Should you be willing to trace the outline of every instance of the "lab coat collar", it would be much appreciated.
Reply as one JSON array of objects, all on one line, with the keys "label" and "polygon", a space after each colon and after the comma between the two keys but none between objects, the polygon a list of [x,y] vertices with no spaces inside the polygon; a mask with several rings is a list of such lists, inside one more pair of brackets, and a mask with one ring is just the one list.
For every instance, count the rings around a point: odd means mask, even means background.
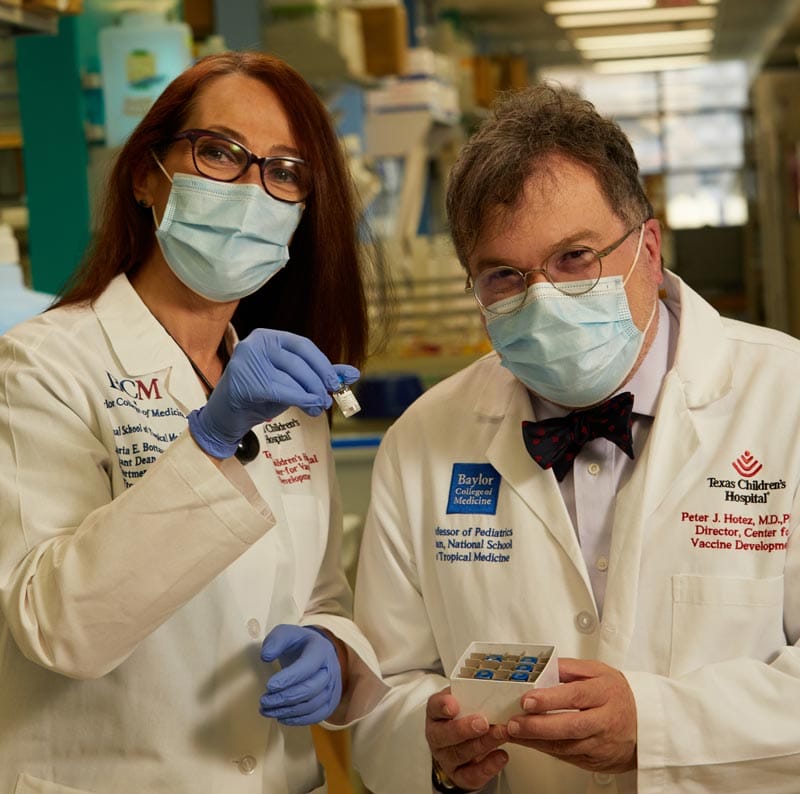
[{"label": "lab coat collar", "polygon": [[94,310],[108,337],[115,354],[128,375],[140,375],[164,369],[174,364],[175,358],[169,336],[138,295],[124,273],[114,278],[104,292],[94,303]]},{"label": "lab coat collar", "polygon": [[[200,406],[205,402],[205,393],[187,358],[138,295],[124,273],[114,278],[104,292],[94,303],[94,310],[126,375],[137,376],[166,370],[165,385],[169,392],[187,411]],[[229,326],[226,337],[229,352],[236,340],[233,328]]]},{"label": "lab coat collar", "polygon": [[639,582],[644,528],[648,516],[660,510],[668,498],[674,503],[685,493],[704,466],[709,450],[715,447],[712,425],[696,421],[698,410],[725,397],[732,388],[732,351],[721,319],[716,311],[675,275],[665,271],[666,305],[671,314],[679,320],[679,331],[674,363],[662,383],[653,424],[645,446],[630,478],[617,495],[610,555],[613,569],[625,574],[609,577],[603,612],[603,625],[614,627],[612,631],[601,632],[598,658],[613,666],[623,666],[635,627],[639,587],[647,585]]},{"label": "lab coat collar", "polygon": [[486,449],[487,459],[500,474],[503,479],[520,497],[562,547],[583,580],[587,595],[591,599],[591,587],[576,534],[556,481],[549,472],[542,469],[533,462],[525,449],[521,429],[521,422],[535,419],[527,388],[501,364],[499,357],[494,351],[472,366],[476,376],[485,379],[474,406],[478,426],[492,422],[497,428]]},{"label": "lab coat collar", "polygon": [[674,363],[670,373],[678,378],[684,393],[687,408],[694,409],[702,407],[722,398],[732,387],[733,379],[732,352],[719,313],[675,274],[664,271],[665,302],[670,313],[678,319],[679,331]]},{"label": "lab coat collar", "polygon": [[498,419],[510,412],[512,401],[519,398],[521,392],[527,393],[522,383],[507,369],[501,365],[500,356],[493,350],[480,360],[487,362],[494,358],[496,366],[492,369],[486,368],[494,374],[485,380],[482,388],[478,395],[474,405],[474,410],[477,415],[489,419]]}]

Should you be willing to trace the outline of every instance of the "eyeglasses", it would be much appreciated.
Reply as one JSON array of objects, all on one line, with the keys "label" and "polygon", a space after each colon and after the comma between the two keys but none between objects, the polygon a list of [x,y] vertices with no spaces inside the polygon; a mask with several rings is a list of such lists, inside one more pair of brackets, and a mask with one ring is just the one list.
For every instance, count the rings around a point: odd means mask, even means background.
[{"label": "eyeglasses", "polygon": [[583,246],[567,248],[550,256],[541,267],[524,272],[509,266],[494,267],[480,273],[473,283],[468,275],[465,289],[466,293],[471,291],[484,312],[494,315],[511,314],[519,310],[525,303],[530,278],[537,273],[542,273],[555,288],[566,295],[576,296],[588,293],[597,285],[602,273],[602,260],[622,245],[633,232],[639,229],[641,225],[637,225],[629,230],[619,239],[603,250],[599,251]]},{"label": "eyeglasses", "polygon": [[220,182],[233,182],[239,178],[255,163],[259,165],[262,184],[267,193],[276,199],[290,203],[302,202],[309,195],[312,185],[312,172],[307,163],[300,158],[285,156],[259,157],[235,140],[211,131],[199,129],[191,129],[176,134],[172,140],[187,140],[191,141],[193,162],[198,174]]}]

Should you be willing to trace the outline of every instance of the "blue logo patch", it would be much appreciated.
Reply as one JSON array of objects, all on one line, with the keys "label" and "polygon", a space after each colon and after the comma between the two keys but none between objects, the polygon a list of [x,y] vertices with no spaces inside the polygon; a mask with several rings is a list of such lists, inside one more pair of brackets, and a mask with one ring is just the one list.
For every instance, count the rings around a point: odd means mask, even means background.
[{"label": "blue logo patch", "polygon": [[499,472],[489,463],[454,463],[452,472],[447,509],[448,514],[456,513],[479,514],[496,514],[496,509],[501,479]]}]

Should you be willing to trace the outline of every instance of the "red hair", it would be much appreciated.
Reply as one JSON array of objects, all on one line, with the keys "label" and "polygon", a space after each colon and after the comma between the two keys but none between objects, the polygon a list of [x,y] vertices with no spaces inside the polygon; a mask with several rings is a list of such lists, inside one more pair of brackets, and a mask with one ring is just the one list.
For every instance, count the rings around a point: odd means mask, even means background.
[{"label": "red hair", "polygon": [[256,52],[229,52],[204,58],[181,74],[164,90],[120,150],[108,183],[100,226],[79,270],[75,273],[58,305],[93,302],[117,274],[132,272],[149,257],[156,243],[152,213],[138,206],[134,197],[134,179],[144,165],[151,167],[153,152],[162,157],[176,133],[183,129],[194,104],[210,80],[236,72],[261,81],[277,95],[287,115],[297,146],[313,172],[313,187],[290,247],[290,263],[257,292],[241,300],[232,321],[241,338],[258,326],[287,330],[310,337],[331,360],[361,365],[367,353],[367,311],[362,269],[364,253],[358,243],[358,216],[352,182],[328,112],[311,87],[299,73],[276,57]]}]

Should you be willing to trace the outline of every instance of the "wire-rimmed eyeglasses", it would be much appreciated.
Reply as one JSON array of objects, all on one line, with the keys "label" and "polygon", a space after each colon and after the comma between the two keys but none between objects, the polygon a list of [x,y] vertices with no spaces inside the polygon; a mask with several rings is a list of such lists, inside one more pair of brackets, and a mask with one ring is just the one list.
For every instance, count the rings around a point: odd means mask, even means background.
[{"label": "wire-rimmed eyeglasses", "polygon": [[263,186],[267,193],[274,198],[289,203],[299,203],[308,197],[312,186],[312,172],[307,163],[298,157],[282,156],[258,157],[243,145],[232,139],[219,133],[201,129],[189,129],[175,135],[173,140],[190,140],[193,162],[198,174],[220,182],[232,182],[241,177],[254,162],[258,165]]},{"label": "wire-rimmed eyeglasses", "polygon": [[596,286],[602,274],[602,260],[622,245],[632,233],[640,228],[642,224],[637,224],[611,245],[599,251],[586,246],[574,246],[554,253],[545,261],[542,267],[523,272],[513,267],[504,265],[488,269],[480,273],[473,283],[471,277],[467,276],[465,292],[472,291],[477,302],[485,312],[492,315],[511,314],[519,310],[525,303],[530,278],[541,272],[555,288],[566,295],[575,296],[586,294]]}]

